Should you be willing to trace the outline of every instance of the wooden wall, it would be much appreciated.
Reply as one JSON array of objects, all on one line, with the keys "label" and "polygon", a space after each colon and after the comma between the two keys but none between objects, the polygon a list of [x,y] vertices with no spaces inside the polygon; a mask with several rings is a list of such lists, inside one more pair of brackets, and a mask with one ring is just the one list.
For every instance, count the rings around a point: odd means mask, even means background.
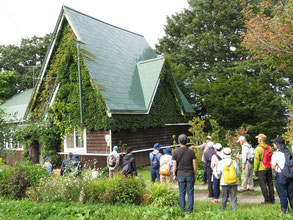
[{"label": "wooden wall", "polygon": [[140,150],[149,148],[153,148],[153,145],[158,142],[159,143],[164,146],[171,145],[173,145],[173,140],[172,136],[176,134],[176,142],[179,135],[182,134],[190,135],[188,132],[189,125],[174,125],[170,126],[160,127],[148,129],[139,129],[135,132],[122,131],[118,132],[113,132],[112,135],[112,146],[119,145],[119,141],[122,141],[123,144],[127,144],[127,147],[133,147],[133,150]]},{"label": "wooden wall", "polygon": [[[110,133],[109,132],[108,130],[99,130],[97,131],[87,131],[87,153],[106,153],[107,144],[105,140],[105,135]],[[108,152],[109,154],[109,151]]]},{"label": "wooden wall", "polygon": [[11,165],[12,165],[16,162],[21,162],[21,157],[22,151],[20,150],[15,150],[13,151],[8,153],[8,155],[6,159],[6,164]]}]

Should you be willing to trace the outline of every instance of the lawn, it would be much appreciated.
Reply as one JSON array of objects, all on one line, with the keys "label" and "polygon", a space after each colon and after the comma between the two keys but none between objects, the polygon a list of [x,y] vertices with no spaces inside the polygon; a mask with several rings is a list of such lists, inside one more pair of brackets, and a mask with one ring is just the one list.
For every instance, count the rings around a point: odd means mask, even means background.
[{"label": "lawn", "polygon": [[84,205],[77,203],[68,203],[64,202],[50,203],[39,203],[23,200],[21,201],[0,201],[0,219],[11,219],[15,220],[20,219],[89,219],[167,219],[259,219],[293,219],[293,214],[281,215],[280,212],[281,212],[279,204],[274,205],[246,204],[238,204],[238,211],[231,211],[231,205],[229,204],[226,211],[221,211],[220,204],[213,204],[209,202],[195,202],[193,213],[189,214],[181,212],[178,206],[174,207],[166,207],[156,208],[152,206],[120,205],[94,204],[88,204]]}]

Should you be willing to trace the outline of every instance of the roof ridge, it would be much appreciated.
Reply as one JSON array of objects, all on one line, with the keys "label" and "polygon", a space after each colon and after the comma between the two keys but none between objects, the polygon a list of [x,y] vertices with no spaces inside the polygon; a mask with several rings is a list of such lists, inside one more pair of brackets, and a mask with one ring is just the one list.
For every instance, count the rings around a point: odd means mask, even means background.
[{"label": "roof ridge", "polygon": [[152,62],[157,60],[161,60],[165,58],[162,56],[160,57],[158,57],[154,58],[141,61],[136,64],[142,64]]},{"label": "roof ridge", "polygon": [[98,19],[92,16],[86,14],[77,10],[72,8],[65,5],[63,5],[62,8],[66,8],[68,9],[76,12],[83,15],[95,20],[103,23],[107,25],[111,26],[115,28],[117,28],[124,31],[137,35],[144,38],[144,36],[140,34],[127,30],[111,24]]}]

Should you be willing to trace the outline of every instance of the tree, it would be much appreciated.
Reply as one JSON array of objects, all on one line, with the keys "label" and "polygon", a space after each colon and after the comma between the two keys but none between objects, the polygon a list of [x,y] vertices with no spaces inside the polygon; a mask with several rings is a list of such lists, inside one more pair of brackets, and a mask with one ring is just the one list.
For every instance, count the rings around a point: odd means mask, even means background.
[{"label": "tree", "polygon": [[15,94],[17,91],[16,85],[18,80],[19,76],[15,71],[10,71],[12,72],[0,72],[0,103]]},{"label": "tree", "polygon": [[287,75],[292,83],[293,77],[293,0],[280,0],[276,1],[268,0],[264,0],[257,6],[250,5],[246,7],[245,12],[246,21],[245,23],[247,30],[243,36],[243,44],[249,51],[253,53],[255,58],[260,58],[264,59],[266,63],[274,68],[280,68],[286,71]]},{"label": "tree", "polygon": [[241,34],[245,33],[245,28],[244,17],[242,12],[247,5],[252,4],[257,4],[258,0],[247,1],[237,0],[189,0],[190,7],[177,14],[167,18],[167,24],[165,28],[166,35],[161,39],[156,47],[158,52],[170,58],[172,70],[177,80],[181,82],[184,92],[189,94],[189,99],[194,105],[198,115],[204,118],[209,118],[214,119],[222,126],[226,129],[234,130],[244,124],[249,124],[253,125],[251,132],[263,131],[272,136],[281,133],[284,126],[284,109],[280,101],[280,95],[288,89],[288,82],[279,71],[272,71],[259,60],[252,60],[250,52],[245,49],[241,44],[242,40]]},{"label": "tree", "polygon": [[[25,38],[21,40],[20,46],[14,45],[0,45],[0,72],[7,72],[7,73],[0,75],[0,80],[4,85],[6,80],[8,80],[6,84],[9,84],[10,88],[14,88],[9,91],[5,97],[1,96],[1,90],[0,93],[0,99],[4,99],[16,93],[26,89],[33,87],[33,78],[37,76],[40,69],[40,65],[46,55],[46,51],[50,41],[50,36],[51,35],[47,34],[43,37],[39,37]],[[16,77],[13,85],[14,86],[10,85],[11,81],[11,77],[8,79],[7,76],[12,75],[12,71]]]}]

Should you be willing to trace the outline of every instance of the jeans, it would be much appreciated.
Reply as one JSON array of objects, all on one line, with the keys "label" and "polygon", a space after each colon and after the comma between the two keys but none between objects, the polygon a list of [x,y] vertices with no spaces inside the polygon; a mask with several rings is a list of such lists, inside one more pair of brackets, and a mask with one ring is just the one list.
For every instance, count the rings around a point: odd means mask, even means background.
[{"label": "jeans", "polygon": [[265,201],[266,202],[270,203],[271,201],[272,203],[275,201],[274,194],[273,180],[272,175],[272,170],[270,169],[266,169],[268,170],[264,170],[258,171],[259,184],[261,188],[262,193]]},{"label": "jeans", "polygon": [[193,176],[178,176],[177,179],[178,179],[179,191],[179,204],[181,211],[185,211],[185,198],[186,192],[187,190],[188,202],[187,201],[188,208],[187,210],[189,213],[193,211],[194,197],[194,189],[195,177]]},{"label": "jeans", "polygon": [[281,207],[282,211],[287,212],[288,206],[288,200],[293,211],[293,179],[288,179],[285,177],[280,173],[278,173],[276,178],[275,179],[275,184],[278,195],[280,199]]},{"label": "jeans", "polygon": [[227,204],[228,198],[230,195],[232,206],[232,210],[237,210],[237,185],[222,185],[222,196],[221,207],[223,211],[225,209]]},{"label": "jeans", "polygon": [[151,181],[154,182],[155,182],[156,177],[158,180],[158,182],[160,182],[160,178],[159,169],[157,169],[151,168]]},{"label": "jeans", "polygon": [[213,187],[214,199],[218,199],[219,198],[220,190],[220,179],[217,179],[213,174]]}]

